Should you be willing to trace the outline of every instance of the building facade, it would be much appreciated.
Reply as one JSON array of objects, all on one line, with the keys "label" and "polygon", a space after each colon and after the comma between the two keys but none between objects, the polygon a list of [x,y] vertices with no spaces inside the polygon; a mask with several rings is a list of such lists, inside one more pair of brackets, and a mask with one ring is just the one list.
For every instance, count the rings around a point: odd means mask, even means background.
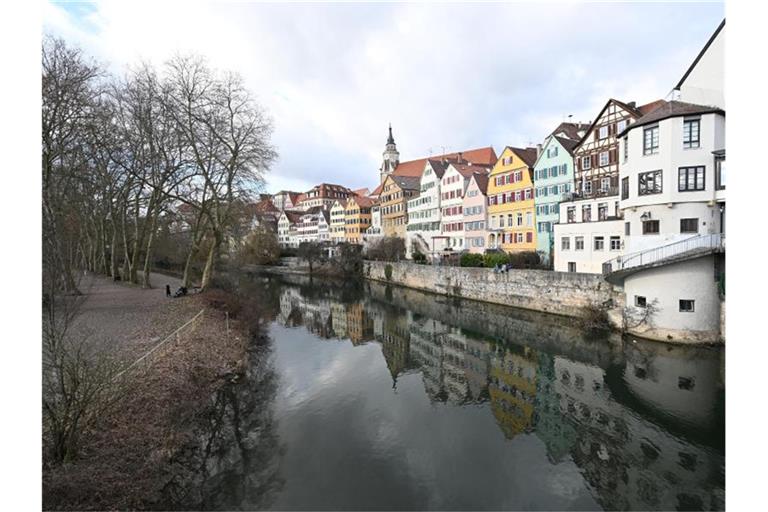
[{"label": "building facade", "polygon": [[283,211],[278,220],[278,242],[281,247],[288,248],[297,248],[299,243],[298,238],[298,229],[297,227],[301,219],[301,214],[297,212]]},{"label": "building facade", "polygon": [[322,183],[305,192],[299,200],[297,206],[298,209],[307,210],[316,207],[321,207],[326,209],[330,209],[334,202],[339,199],[347,199],[352,195],[352,191],[347,188],[340,185]]},{"label": "building facade", "polygon": [[374,202],[371,207],[371,226],[366,231],[363,237],[363,241],[364,249],[366,249],[381,239],[383,235],[381,217],[381,211],[378,202]]},{"label": "building facade", "polygon": [[464,230],[465,248],[472,253],[484,253],[488,237],[488,232],[486,228],[487,222],[487,190],[489,178],[487,173],[474,173],[470,179],[463,201],[464,223]]},{"label": "building facade", "polygon": [[407,203],[409,199],[418,196],[420,178],[415,176],[400,176],[393,174],[386,176],[379,199],[381,210],[383,232],[385,236],[398,237],[406,239],[407,211]]},{"label": "building facade", "polygon": [[535,214],[533,168],[537,155],[537,148],[520,148],[506,147],[496,164],[490,172],[488,188],[488,227],[489,233],[488,248],[501,248],[507,252],[536,251]]},{"label": "building facade", "polygon": [[603,263],[621,254],[623,245],[623,223],[618,214],[618,202],[612,198],[593,198],[595,199],[560,204],[560,217],[555,230],[555,247],[554,270],[562,272],[575,272],[600,274],[603,270]]},{"label": "building facade", "polygon": [[340,199],[334,202],[333,206],[330,209],[330,240],[334,243],[342,243],[346,241],[346,216],[345,212],[347,200]]},{"label": "building facade", "polygon": [[347,201],[345,213],[345,238],[348,243],[359,244],[363,244],[363,236],[368,228],[371,226],[371,208],[373,204],[373,200],[367,197],[354,195]]},{"label": "building facade", "polygon": [[445,243],[440,231],[441,208],[440,197],[441,182],[446,166],[442,161],[434,159],[427,159],[420,180],[418,197],[408,200],[408,218],[406,248],[406,257],[411,258],[414,251],[419,251],[423,254],[427,254],[444,249]]},{"label": "building facade", "polygon": [[441,180],[441,229],[446,242],[446,247],[454,251],[461,251],[466,248],[464,232],[465,228],[464,221],[464,198],[470,180],[474,174],[488,175],[488,169],[484,167],[467,163],[454,162],[449,164]]},{"label": "building facade", "polygon": [[573,152],[577,141],[568,138],[553,134],[546,139],[534,167],[534,196],[536,223],[536,249],[544,262],[553,261],[553,254],[556,249],[554,245],[554,226],[559,220],[559,205],[573,190],[574,177],[573,166]]}]

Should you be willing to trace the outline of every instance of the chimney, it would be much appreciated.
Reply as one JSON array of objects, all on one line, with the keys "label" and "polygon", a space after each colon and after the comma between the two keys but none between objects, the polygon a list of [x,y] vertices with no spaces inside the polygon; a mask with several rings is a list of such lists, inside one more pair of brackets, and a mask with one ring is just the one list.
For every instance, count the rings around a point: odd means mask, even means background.
[{"label": "chimney", "polygon": [[632,108],[636,108],[636,102],[634,101],[632,101],[628,103],[628,107],[629,106]]},{"label": "chimney", "polygon": [[463,154],[464,153],[460,152],[458,154],[458,163],[462,163],[462,158]]},{"label": "chimney", "polygon": [[541,145],[540,143],[536,145],[537,158],[538,157],[541,155],[543,149],[542,144]]}]

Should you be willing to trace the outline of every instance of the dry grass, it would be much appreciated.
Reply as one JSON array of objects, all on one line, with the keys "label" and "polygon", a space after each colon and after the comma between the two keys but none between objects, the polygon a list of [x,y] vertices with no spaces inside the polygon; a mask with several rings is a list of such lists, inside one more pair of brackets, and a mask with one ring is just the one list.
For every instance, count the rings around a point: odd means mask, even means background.
[{"label": "dry grass", "polygon": [[195,441],[194,433],[197,423],[210,405],[211,397],[229,375],[241,371],[246,357],[246,342],[236,319],[231,322],[231,336],[226,335],[223,312],[209,307],[203,295],[168,302],[144,329],[144,333],[130,350],[137,357],[157,342],[158,333],[168,333],[188,320],[204,306],[207,310],[193,332],[172,343],[128,375],[127,392],[113,409],[87,437],[82,456],[74,463],[44,470],[43,491],[44,509],[148,509],[162,507],[163,489],[173,477],[171,462],[174,455]]}]

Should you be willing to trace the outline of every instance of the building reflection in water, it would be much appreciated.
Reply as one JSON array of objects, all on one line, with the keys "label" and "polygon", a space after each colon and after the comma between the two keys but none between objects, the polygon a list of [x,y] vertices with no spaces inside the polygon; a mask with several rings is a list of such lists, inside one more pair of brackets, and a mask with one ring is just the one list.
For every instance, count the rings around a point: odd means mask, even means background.
[{"label": "building reflection in water", "polygon": [[[348,340],[355,345],[375,340],[379,343],[395,387],[401,374],[420,372],[425,392],[432,402],[456,406],[485,403],[507,440],[523,434],[535,436],[546,446],[547,458],[553,464],[574,461],[596,500],[605,509],[724,509],[724,432],[721,354],[718,350],[670,346],[653,343],[582,340],[572,326],[552,327],[552,323],[526,313],[515,317],[507,310],[484,305],[482,319],[470,309],[478,305],[450,305],[435,298],[372,284],[365,295],[351,301],[334,298],[332,290],[322,297],[305,298],[295,287],[286,286],[280,299],[279,323],[291,327],[302,325],[320,337]],[[408,304],[407,310],[395,304]]]}]

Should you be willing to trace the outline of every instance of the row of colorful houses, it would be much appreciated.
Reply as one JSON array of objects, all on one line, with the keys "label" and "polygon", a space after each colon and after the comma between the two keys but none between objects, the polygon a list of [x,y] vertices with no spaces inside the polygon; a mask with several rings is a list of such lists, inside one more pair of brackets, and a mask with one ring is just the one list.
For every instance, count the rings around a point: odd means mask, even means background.
[{"label": "row of colorful houses", "polygon": [[535,251],[557,271],[603,274],[611,282],[624,286],[630,306],[660,310],[656,335],[676,337],[682,330],[712,331],[719,320],[724,254],[725,210],[725,111],[723,87],[724,20],[676,85],[664,98],[643,104],[608,98],[591,123],[562,122],[535,147],[505,146],[499,154],[490,146],[402,162],[390,127],[379,172],[379,185],[372,191],[355,191],[336,185],[322,184],[303,194],[280,192],[272,202],[283,211],[277,226],[281,245],[292,246],[308,240],[370,244],[383,236],[403,238],[409,259],[417,252],[435,258],[458,252],[482,253],[492,249],[510,252]]}]

